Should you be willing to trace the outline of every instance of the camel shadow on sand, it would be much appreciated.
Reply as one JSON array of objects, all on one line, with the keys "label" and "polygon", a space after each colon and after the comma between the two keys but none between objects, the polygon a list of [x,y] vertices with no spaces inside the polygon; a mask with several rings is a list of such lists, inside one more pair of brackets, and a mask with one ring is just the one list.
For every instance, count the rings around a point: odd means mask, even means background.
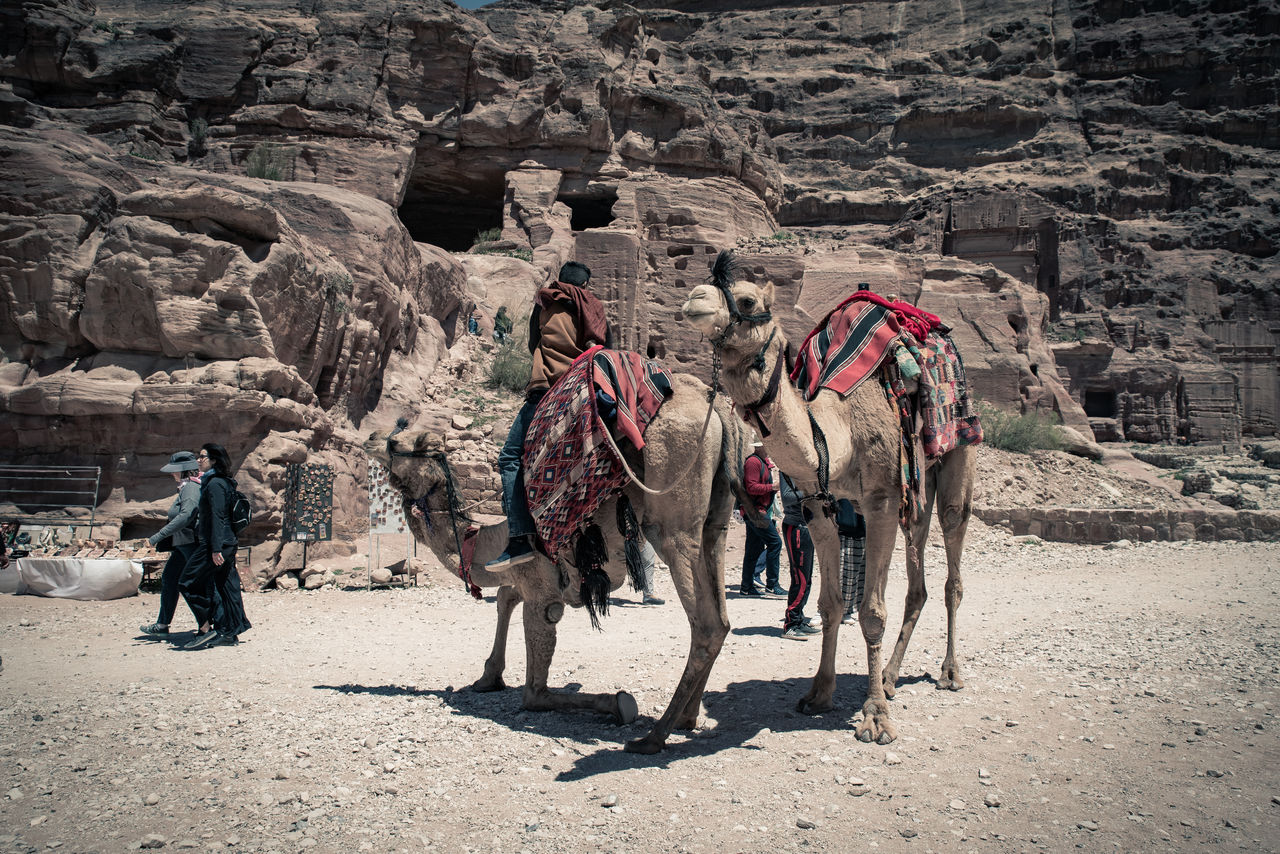
[{"label": "camel shadow on sand", "polygon": [[[531,712],[520,708],[521,692],[517,687],[490,693],[393,685],[314,685],[315,689],[350,695],[362,694],[381,697],[436,698],[450,715],[488,720],[517,732],[530,733],[559,743],[554,746],[576,755],[571,767],[557,774],[557,781],[574,781],[629,768],[665,768],[692,757],[713,755],[730,747],[761,751],[765,746],[751,742],[765,730],[775,733],[823,731],[846,734],[857,719],[866,697],[866,675],[852,674],[837,676],[834,710],[813,717],[795,711],[796,704],[812,683],[809,675],[780,680],[748,679],[728,685],[724,690],[705,692],[703,705],[715,723],[691,733],[675,732],[664,751],[650,756],[623,752],[625,742],[650,731],[655,719],[643,714],[630,725],[620,726],[604,717],[587,712]],[[899,686],[934,681],[931,676],[921,674],[900,679]],[[571,692],[581,690],[581,684],[570,683],[557,690]]]}]

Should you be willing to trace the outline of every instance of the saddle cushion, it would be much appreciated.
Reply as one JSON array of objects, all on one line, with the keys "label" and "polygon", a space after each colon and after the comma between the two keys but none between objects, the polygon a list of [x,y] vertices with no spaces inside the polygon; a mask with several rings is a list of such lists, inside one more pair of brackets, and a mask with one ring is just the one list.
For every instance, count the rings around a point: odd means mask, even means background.
[{"label": "saddle cushion", "polygon": [[590,521],[601,504],[620,489],[628,476],[606,438],[607,425],[602,403],[618,433],[638,449],[644,446],[643,433],[671,391],[670,377],[658,363],[643,359],[639,354],[594,347],[582,354],[541,400],[526,435],[523,457],[527,500],[546,554],[556,561],[571,544],[577,532]]}]

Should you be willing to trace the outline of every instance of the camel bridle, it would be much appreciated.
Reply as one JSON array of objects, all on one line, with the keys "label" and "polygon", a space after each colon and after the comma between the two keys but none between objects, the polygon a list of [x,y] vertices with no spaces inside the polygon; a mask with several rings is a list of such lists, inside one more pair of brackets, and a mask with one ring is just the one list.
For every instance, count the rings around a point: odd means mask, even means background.
[{"label": "camel bridle", "polygon": [[[441,450],[419,451],[421,450],[405,451],[396,450],[393,445],[394,437],[408,427],[407,419],[401,418],[397,420],[395,429],[388,434],[386,441],[386,450],[389,460],[396,457],[435,460],[440,466],[443,472],[447,507],[443,509],[425,509],[429,513],[448,513],[459,564],[460,574],[469,592],[474,585],[471,580],[470,567],[463,556],[462,537],[459,531],[459,520],[469,525],[474,523],[461,506],[455,479],[448,462],[447,455]],[[434,484],[421,498],[427,499],[439,488],[439,484]],[[431,529],[430,517],[424,519],[424,523]]]}]

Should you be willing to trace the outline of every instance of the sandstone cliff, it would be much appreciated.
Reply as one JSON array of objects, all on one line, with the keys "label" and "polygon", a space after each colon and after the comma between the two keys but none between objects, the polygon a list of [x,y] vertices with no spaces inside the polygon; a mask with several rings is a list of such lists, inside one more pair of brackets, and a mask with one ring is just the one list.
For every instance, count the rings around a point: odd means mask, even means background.
[{"label": "sandstone cliff", "polygon": [[[261,506],[258,538],[278,530],[282,464],[308,459],[336,465],[340,534],[364,530],[362,434],[413,407],[454,334],[463,303],[520,305],[566,257],[586,261],[626,345],[706,376],[710,353],[675,313],[720,247],[739,246],[752,274],[778,281],[785,329],[796,338],[858,282],[920,302],[953,324],[981,395],[1006,405],[1049,410],[1103,438],[1237,442],[1242,435],[1274,433],[1280,406],[1275,348],[1280,329],[1276,176],[1278,7],[1270,2],[923,3],[500,3],[473,14],[434,2],[170,4],[155,0],[49,0],[0,6],[0,446],[7,461],[82,461],[105,467],[104,510],[139,531],[159,517],[169,487],[153,474],[168,451],[206,437],[226,443]],[[457,254],[491,227],[514,258]]]}]

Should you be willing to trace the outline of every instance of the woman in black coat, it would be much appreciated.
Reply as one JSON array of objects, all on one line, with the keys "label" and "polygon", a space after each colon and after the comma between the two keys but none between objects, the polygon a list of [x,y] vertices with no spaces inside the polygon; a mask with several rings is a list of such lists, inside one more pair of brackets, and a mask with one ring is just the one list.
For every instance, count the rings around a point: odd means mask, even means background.
[{"label": "woman in black coat", "polygon": [[230,459],[222,445],[206,443],[197,457],[202,474],[200,500],[196,528],[196,544],[179,585],[199,625],[197,637],[183,648],[193,650],[218,645],[235,645],[239,635],[252,627],[245,614],[236,559],[238,541],[229,521],[236,483],[230,477]]}]

